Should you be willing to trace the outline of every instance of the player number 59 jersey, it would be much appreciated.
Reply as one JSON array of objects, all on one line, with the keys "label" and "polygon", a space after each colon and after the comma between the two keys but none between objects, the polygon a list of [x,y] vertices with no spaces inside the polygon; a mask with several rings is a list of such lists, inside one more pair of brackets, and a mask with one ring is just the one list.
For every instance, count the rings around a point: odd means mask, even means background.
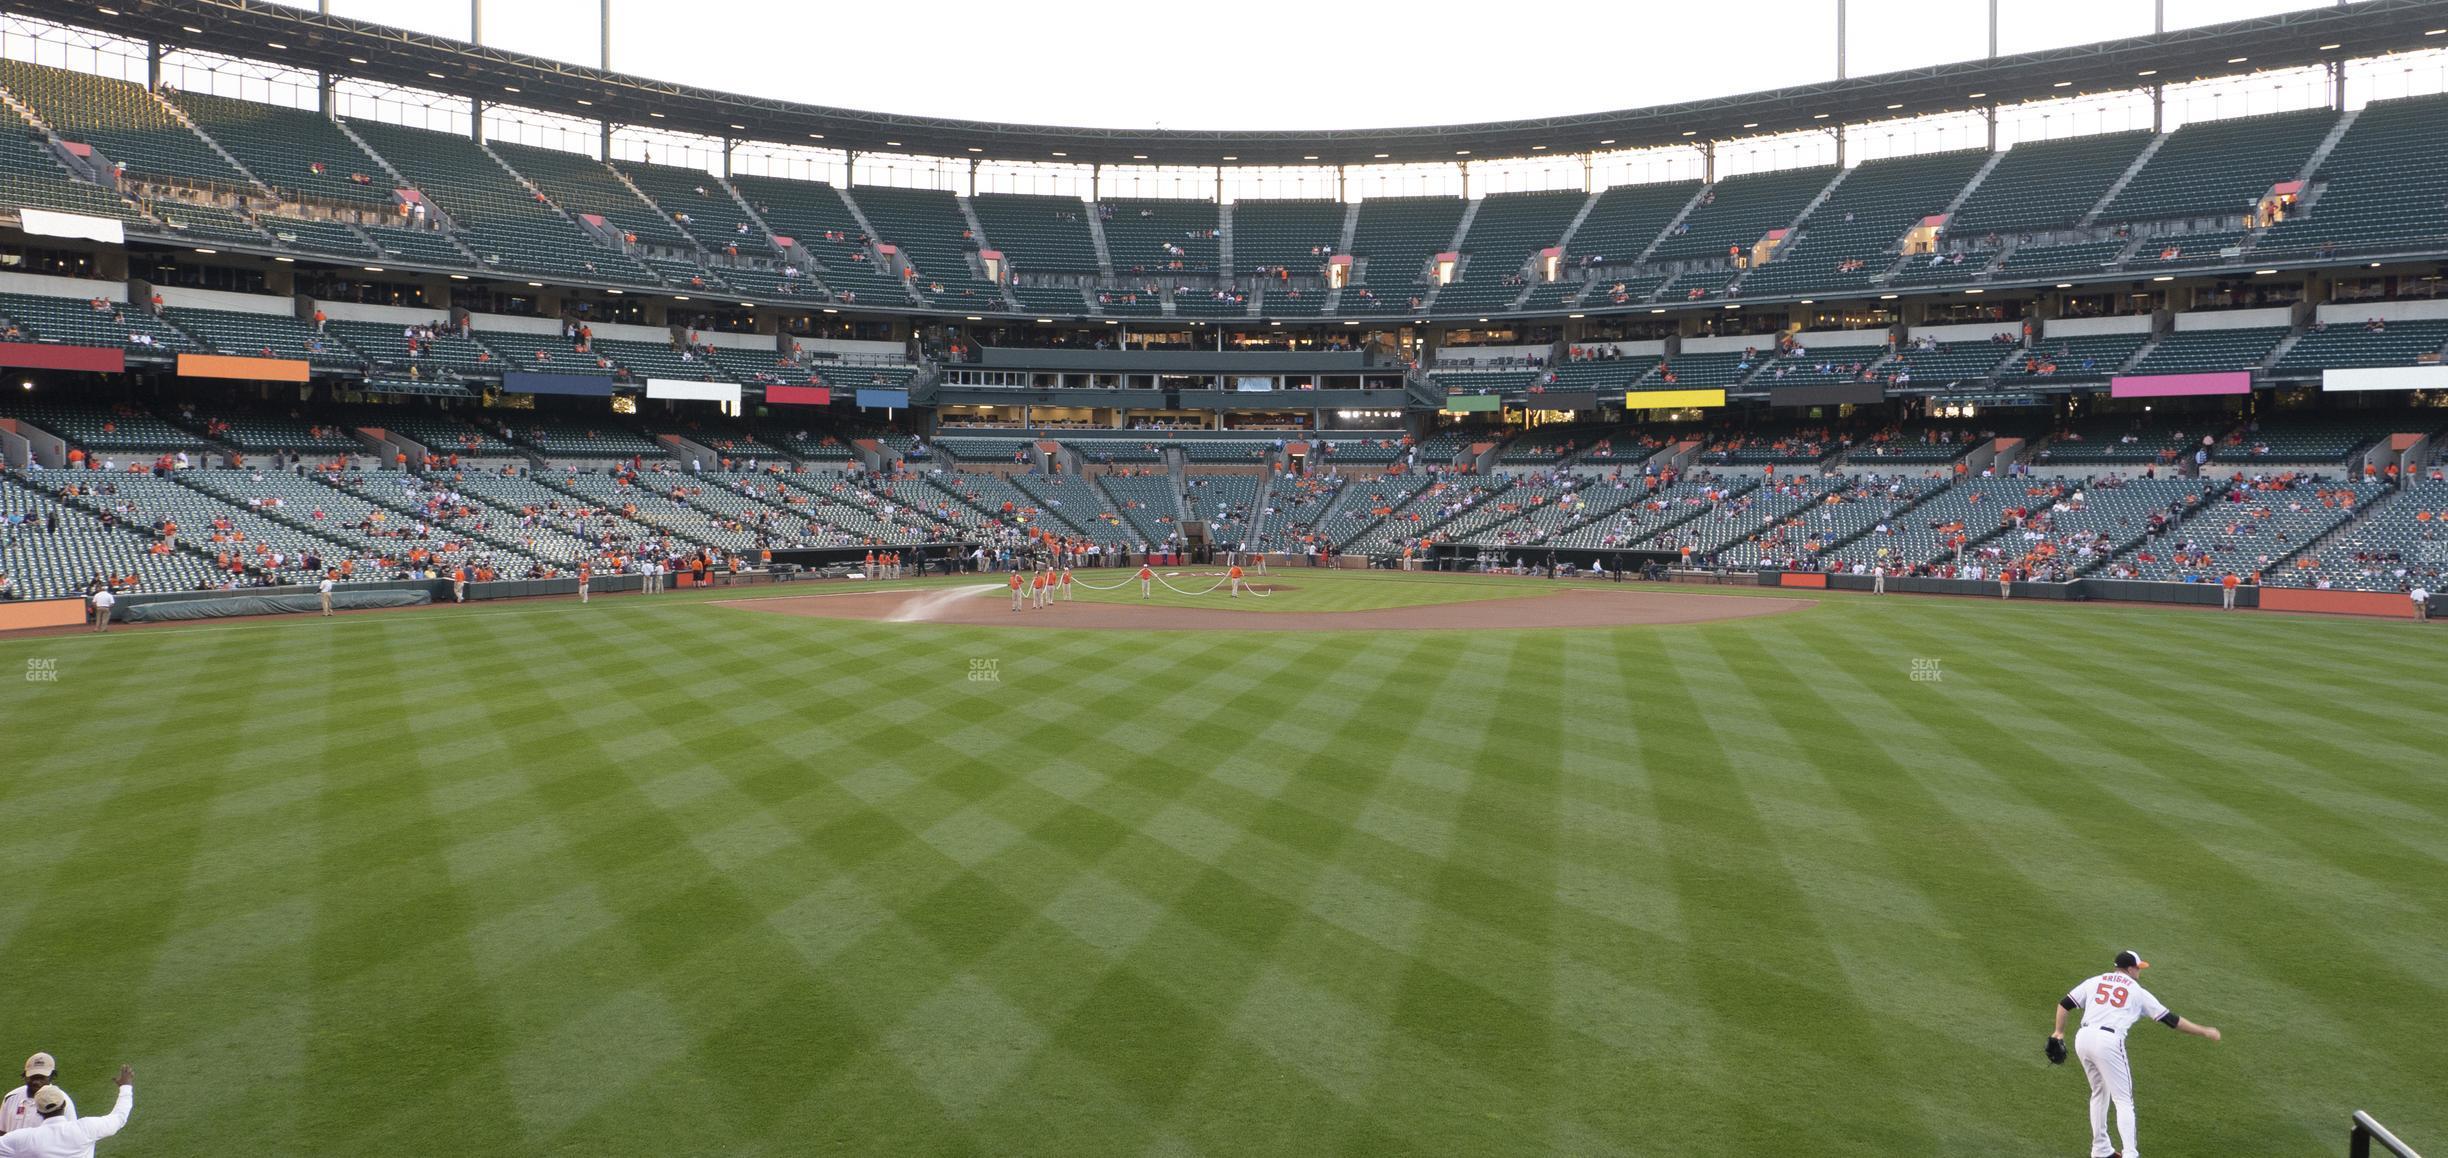
[{"label": "player number 59 jersey", "polygon": [[2161,1021],[2169,1016],[2169,1011],[2157,998],[2130,976],[2114,972],[2095,976],[2081,983],[2068,993],[2065,1000],[2082,1008],[2081,1026],[2086,1028],[2099,1027],[2122,1033],[2143,1017]]}]

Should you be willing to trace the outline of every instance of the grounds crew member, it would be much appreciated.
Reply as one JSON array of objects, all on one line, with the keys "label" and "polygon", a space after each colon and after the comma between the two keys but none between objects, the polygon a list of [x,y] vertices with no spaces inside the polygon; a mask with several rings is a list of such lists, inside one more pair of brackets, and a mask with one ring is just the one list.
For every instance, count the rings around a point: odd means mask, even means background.
[{"label": "grounds crew member", "polygon": [[106,583],[97,587],[90,597],[93,611],[94,632],[106,632],[117,597],[110,589]]},{"label": "grounds crew member", "polygon": [[2082,1016],[2074,1047],[2089,1083],[2093,1158],[2116,1158],[2118,1151],[2110,1144],[2109,1113],[2113,1105],[2125,1158],[2139,1158],[2130,1064],[2127,1055],[2127,1034],[2145,1017],[2172,1028],[2217,1042],[2222,1037],[2218,1029],[2193,1023],[2173,1013],[2135,979],[2149,964],[2129,949],[2116,954],[2113,971],[2086,979],[2060,999],[2055,1015],[2055,1027],[2045,1047],[2051,1064],[2062,1064],[2067,1053],[2063,1038],[2066,1013],[2079,1010]]},{"label": "grounds crew member", "polygon": [[589,588],[592,572],[591,566],[585,562],[581,562],[578,568],[578,593],[583,605],[589,601]]},{"label": "grounds crew member", "polygon": [[[33,1100],[41,1091],[52,1086],[56,1078],[56,1062],[48,1052],[37,1052],[27,1059],[24,1069],[25,1084],[0,1098],[0,1134],[32,1128],[43,1121]],[[62,1090],[60,1095],[65,1103],[62,1117],[72,1120],[78,1116],[74,1103]]]},{"label": "grounds crew member", "polygon": [[1149,600],[1151,591],[1151,583],[1155,576],[1150,566],[1144,562],[1138,573],[1138,580],[1141,584],[1143,601]]},{"label": "grounds crew member", "polygon": [[1012,596],[1012,610],[1016,612],[1022,610],[1024,597],[1023,592],[1023,579],[1021,573],[1016,569],[1010,573],[1009,584]]},{"label": "grounds crew member", "polygon": [[0,1137],[0,1158],[93,1158],[96,1141],[116,1135],[126,1124],[132,1110],[133,1069],[122,1064],[117,1075],[118,1094],[112,1112],[97,1118],[68,1117],[68,1098],[57,1086],[46,1086],[33,1098],[41,1123]]},{"label": "grounds crew member", "polygon": [[1230,597],[1237,597],[1242,588],[1243,582],[1243,570],[1237,563],[1229,567],[1228,576],[1231,588]]},{"label": "grounds crew member", "polygon": [[333,613],[332,600],[334,581],[328,572],[318,580],[317,588],[321,617],[331,617]]}]

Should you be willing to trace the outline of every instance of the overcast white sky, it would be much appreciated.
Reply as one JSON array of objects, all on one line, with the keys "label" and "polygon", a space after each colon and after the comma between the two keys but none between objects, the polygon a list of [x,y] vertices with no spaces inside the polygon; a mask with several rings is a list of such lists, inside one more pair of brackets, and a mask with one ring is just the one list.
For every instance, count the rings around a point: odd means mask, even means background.
[{"label": "overcast white sky", "polygon": [[[1512,0],[1499,4],[1334,0],[1246,0],[1226,6],[1090,0],[1059,4],[957,0],[904,5],[804,0],[613,0],[613,68],[648,77],[777,99],[923,115],[1124,128],[1273,129],[1361,128],[1514,119],[1644,106],[1833,79],[1836,0]],[[1848,42],[1852,76],[1980,56],[1987,52],[1987,5],[1980,0],[1851,0]],[[2153,0],[2000,0],[1999,51],[2006,53],[2148,33],[2153,25]],[[600,0],[486,0],[482,41],[507,50],[594,65]],[[470,0],[329,0],[332,13],[461,39],[470,35]],[[2321,0],[2164,0],[2172,29],[2322,4]],[[279,0],[312,9],[315,0]]]}]

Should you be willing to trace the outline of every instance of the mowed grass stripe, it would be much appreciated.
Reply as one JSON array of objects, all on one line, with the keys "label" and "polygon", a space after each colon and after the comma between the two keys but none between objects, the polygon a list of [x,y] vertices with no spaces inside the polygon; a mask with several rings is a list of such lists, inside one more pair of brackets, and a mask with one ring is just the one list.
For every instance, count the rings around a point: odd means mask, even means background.
[{"label": "mowed grass stripe", "polygon": [[[1504,634],[1261,636],[949,628],[772,617],[689,592],[668,599],[471,609],[54,640],[70,684],[0,690],[0,738],[46,737],[52,774],[13,786],[23,825],[0,834],[41,903],[0,906],[0,935],[69,943],[23,1033],[69,1059],[69,1086],[92,1102],[105,1049],[160,1075],[128,1140],[153,1153],[222,1153],[233,1128],[282,1152],[422,1153],[434,1105],[492,1105],[481,1146],[523,1152],[642,1153],[641,1109],[670,1099],[725,1127],[658,1150],[692,1153],[1658,1153],[1683,1149],[2051,1155],[2081,1144],[2081,1081],[2036,1059],[2047,1002],[2107,944],[2150,948],[2177,1008],[2233,1030],[2224,1046],[2168,1038],[2138,1046],[2154,1152],[2324,1149],[2353,1103],[2421,1134],[2447,1075],[2415,1036],[2448,1002],[2420,965],[2448,940],[2428,879],[2448,857],[2448,789],[2421,773],[2448,659],[2403,625],[1961,600],[1823,598],[1805,614],[1683,628]],[[1548,584],[1354,573],[1284,593],[1403,601],[1442,582],[1538,595]],[[53,913],[103,911],[139,880],[160,898],[129,939]],[[59,1032],[54,1011],[132,1006],[107,1044]],[[133,1002],[105,987],[114,957],[139,973]],[[1857,1020],[1910,988],[1932,1008]],[[1941,684],[1910,683],[1913,656],[1944,657]],[[1001,659],[1001,685],[967,683],[974,657]],[[556,1102],[561,1070],[598,1085]]]}]

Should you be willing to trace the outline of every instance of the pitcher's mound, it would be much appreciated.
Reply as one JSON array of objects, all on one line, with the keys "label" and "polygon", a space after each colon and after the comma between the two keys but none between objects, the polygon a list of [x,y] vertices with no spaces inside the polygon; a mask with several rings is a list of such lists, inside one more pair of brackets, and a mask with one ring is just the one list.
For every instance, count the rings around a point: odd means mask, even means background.
[{"label": "pitcher's mound", "polygon": [[1097,602],[1058,603],[1044,610],[1012,611],[1000,585],[916,591],[859,592],[737,601],[729,605],[761,612],[855,620],[1060,629],[1302,631],[1380,631],[1565,628],[1676,625],[1777,614],[1807,606],[1811,600],[1702,594],[1653,589],[1626,590],[1570,588],[1522,596],[1358,611],[1263,611]]}]

